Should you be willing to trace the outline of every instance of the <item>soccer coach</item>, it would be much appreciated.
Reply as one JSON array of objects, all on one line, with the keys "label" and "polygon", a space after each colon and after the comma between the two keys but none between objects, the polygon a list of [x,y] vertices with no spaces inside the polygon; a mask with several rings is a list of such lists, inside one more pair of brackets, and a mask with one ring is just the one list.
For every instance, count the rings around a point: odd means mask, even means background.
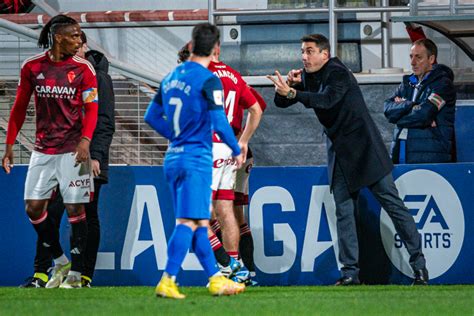
[{"label": "soccer coach", "polygon": [[286,108],[300,101],[306,108],[312,108],[323,126],[327,137],[328,167],[329,179],[336,206],[337,226],[339,249],[339,260],[342,264],[341,277],[335,285],[359,285],[359,254],[355,216],[359,191],[364,187],[368,187],[377,200],[387,212],[393,222],[397,232],[405,243],[410,257],[409,263],[414,271],[414,284],[428,284],[428,274],[425,260],[421,247],[421,239],[413,218],[399,196],[391,174],[393,166],[376,125],[370,116],[357,82],[350,70],[337,58],[330,58],[330,46],[327,38],[319,34],[303,36],[301,50],[304,69],[292,70],[288,73],[286,82],[277,70],[275,78],[267,76],[275,85],[275,103],[277,107]]}]

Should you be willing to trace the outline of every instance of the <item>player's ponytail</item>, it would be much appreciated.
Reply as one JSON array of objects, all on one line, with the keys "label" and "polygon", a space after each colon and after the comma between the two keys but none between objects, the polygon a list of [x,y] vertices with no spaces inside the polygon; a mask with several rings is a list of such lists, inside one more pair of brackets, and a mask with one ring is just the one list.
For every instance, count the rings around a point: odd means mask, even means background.
[{"label": "player's ponytail", "polygon": [[40,34],[38,41],[38,47],[43,48],[48,48],[52,47],[53,43],[54,34],[56,34],[59,29],[66,26],[78,24],[76,20],[72,18],[65,15],[58,15],[53,17],[49,22],[45,24]]}]

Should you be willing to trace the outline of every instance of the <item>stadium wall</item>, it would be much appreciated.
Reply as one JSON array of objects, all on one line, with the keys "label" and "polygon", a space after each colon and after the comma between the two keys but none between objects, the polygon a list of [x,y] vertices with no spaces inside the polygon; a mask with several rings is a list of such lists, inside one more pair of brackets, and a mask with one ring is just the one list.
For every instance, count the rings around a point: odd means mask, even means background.
[{"label": "stadium wall", "polygon": [[[328,185],[326,167],[260,167],[253,170],[251,181],[251,202],[249,210],[249,220],[255,244],[255,260],[259,280],[262,285],[330,285],[339,277],[337,255],[337,233],[335,227],[335,207]],[[110,182],[101,193],[100,215],[102,226],[102,238],[94,285],[155,285],[163,271],[166,262],[167,244],[175,223],[168,188],[164,180],[162,167],[111,167]],[[445,284],[474,283],[472,264],[474,257],[474,220],[473,163],[436,165],[401,165],[396,167],[393,174],[401,195],[414,217],[421,235],[433,284]],[[364,191],[360,199],[360,210],[357,215],[359,230],[361,280],[368,284],[409,284],[411,280],[406,251],[387,216],[369,193]],[[26,277],[32,274],[35,242],[36,235],[27,218],[23,208],[23,189],[27,167],[17,165],[10,176],[0,173],[0,191],[2,203],[0,218],[2,228],[0,248],[0,268],[3,272],[0,281],[0,286],[17,286]],[[205,276],[194,254],[187,255],[178,280],[181,285],[202,285],[206,283]],[[64,220],[62,226],[62,245],[68,245],[68,223]]]},{"label": "stadium wall", "polygon": [[[261,166],[310,166],[327,164],[326,153],[326,142],[322,127],[312,110],[307,109],[301,104],[297,104],[289,108],[283,109],[275,107],[273,101],[275,92],[273,87],[256,88],[263,96],[268,105],[259,127],[252,139],[250,145],[255,157],[256,165]],[[456,121],[455,123],[457,140],[462,142],[457,146],[459,162],[474,162],[474,146],[470,140],[474,134],[472,126],[472,119],[474,115],[474,85],[457,84],[457,97],[463,105],[457,107]],[[360,87],[370,113],[382,135],[385,144],[388,151],[392,138],[394,125],[389,123],[383,113],[383,103],[397,88],[399,84],[361,84]]]}]

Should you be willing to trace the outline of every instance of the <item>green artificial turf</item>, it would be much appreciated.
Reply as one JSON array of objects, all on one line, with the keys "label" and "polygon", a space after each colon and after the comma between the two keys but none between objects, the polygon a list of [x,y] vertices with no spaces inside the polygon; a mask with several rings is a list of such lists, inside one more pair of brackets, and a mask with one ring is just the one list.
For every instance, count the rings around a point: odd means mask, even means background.
[{"label": "green artificial turf", "polygon": [[156,298],[152,287],[96,287],[88,289],[22,289],[7,287],[0,287],[0,315],[145,315],[289,315],[380,315],[384,316],[401,315],[474,315],[474,285],[456,285],[454,286],[433,286],[421,287],[399,286],[368,286],[346,287],[322,286],[262,287],[249,288],[241,295],[229,297],[213,297],[208,294],[207,289],[199,287],[182,287],[181,291],[188,296],[183,300],[175,300]]}]

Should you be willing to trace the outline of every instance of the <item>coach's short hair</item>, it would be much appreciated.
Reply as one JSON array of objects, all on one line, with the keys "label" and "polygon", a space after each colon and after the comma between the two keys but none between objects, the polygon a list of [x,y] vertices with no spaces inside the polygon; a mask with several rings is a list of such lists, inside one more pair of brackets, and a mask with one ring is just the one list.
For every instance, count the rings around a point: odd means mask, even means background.
[{"label": "coach's short hair", "polygon": [[428,56],[429,57],[433,55],[435,56],[435,60],[437,58],[438,50],[437,46],[432,40],[425,38],[424,39],[420,39],[414,42],[413,45],[419,45],[424,46],[427,52]]},{"label": "coach's short hair", "polygon": [[320,50],[321,51],[326,50],[330,53],[330,44],[328,39],[324,36],[320,34],[308,34],[310,35],[306,35],[301,38],[301,42],[312,42],[316,44],[316,45]]},{"label": "coach's short hair", "polygon": [[214,25],[207,23],[200,23],[193,28],[192,35],[192,53],[197,56],[206,57],[210,56],[214,47],[219,41],[220,33],[218,28]]}]

